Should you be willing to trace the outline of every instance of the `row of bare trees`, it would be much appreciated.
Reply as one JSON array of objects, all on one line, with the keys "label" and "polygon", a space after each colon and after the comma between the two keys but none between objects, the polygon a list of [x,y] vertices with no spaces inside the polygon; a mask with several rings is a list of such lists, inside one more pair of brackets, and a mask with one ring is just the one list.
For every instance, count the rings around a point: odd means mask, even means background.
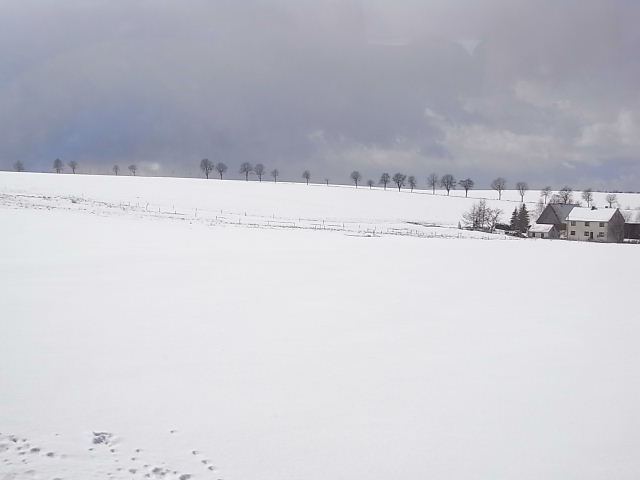
[{"label": "row of bare trees", "polygon": [[[64,169],[64,164],[60,158],[56,158],[53,163],[53,168],[59,175]],[[78,162],[74,160],[68,162],[68,165],[71,169],[73,174],[75,174],[78,167]],[[19,171],[23,171],[24,169],[22,162],[16,162],[16,170]],[[18,166],[22,168],[22,170],[17,169]],[[17,165],[18,163],[21,165]]]},{"label": "row of bare trees", "polygon": [[[452,174],[446,174],[441,177],[432,172],[427,178],[427,184],[432,190],[433,195],[438,186],[446,190],[447,194],[458,185],[464,189],[466,198],[475,185],[473,180],[469,178],[457,181]],[[573,198],[573,189],[567,185],[563,187],[554,195],[551,186],[546,186],[540,190],[540,195],[544,200],[544,204],[551,203],[569,204],[576,203]],[[408,176],[402,173],[396,173],[392,176],[388,173],[382,173],[378,184],[383,186],[385,190],[388,184],[393,183],[400,190],[407,185],[412,192],[417,186],[417,178],[412,175]],[[201,159],[200,168],[208,180],[211,173],[215,171],[221,180],[228,169],[227,165],[222,162],[214,163],[207,159]],[[250,174],[255,174],[260,182],[266,174],[265,166],[261,163],[254,165],[248,162],[243,162],[240,167],[239,172],[245,176],[247,182]],[[499,201],[507,185],[507,180],[502,177],[498,177],[489,184],[493,190],[497,191]],[[586,202],[587,207],[591,207],[593,200],[593,191],[590,187],[581,192],[582,199]],[[522,203],[529,188],[527,182],[516,182],[516,190],[520,193]],[[351,172],[350,177],[357,189],[363,177],[358,170]],[[65,164],[57,157],[53,163],[53,169],[58,173],[63,173]],[[605,198],[610,208],[617,202],[617,194],[609,193]],[[23,161],[16,161],[13,166],[15,171],[20,172],[26,171]],[[308,186],[311,178],[310,170],[303,170],[302,177]],[[67,164],[74,175],[79,165],[77,161],[73,160]],[[127,167],[131,175],[137,175],[138,168],[136,164],[132,164]],[[280,174],[278,169],[272,169],[270,175],[276,183]],[[121,168],[117,164],[112,167],[113,174],[119,175]],[[370,189],[377,184],[371,179],[366,182]],[[324,182],[328,185],[330,180],[325,177]]]},{"label": "row of bare trees", "polygon": [[[53,170],[58,174],[63,173],[65,166],[62,160],[58,158],[56,158],[53,163]],[[79,162],[72,160],[67,163],[67,165],[71,170],[74,175],[79,167]],[[14,169],[19,172],[25,171],[24,165],[22,161],[17,161],[14,165]],[[131,175],[136,175],[138,168],[136,164],[132,164],[127,167]],[[113,174],[118,175],[120,171],[120,166],[116,164],[112,168]]]},{"label": "row of bare trees", "polygon": [[[136,176],[137,174],[138,169],[137,165],[133,164],[132,164],[127,167],[131,175]],[[121,170],[119,165],[115,164],[112,168],[113,173],[117,176]]]},{"label": "row of bare trees", "polygon": [[[573,190],[571,187],[564,185],[557,193],[553,194],[550,186],[544,187],[540,192],[541,198],[544,198],[544,204],[550,203],[563,204],[572,204],[579,203],[574,200],[573,195]],[[593,190],[590,188],[586,188],[581,193],[581,198],[586,202],[587,207],[591,207],[593,203]],[[609,208],[613,208],[613,204],[617,202],[617,195],[614,193],[610,193],[606,195],[605,199],[608,204]]]}]

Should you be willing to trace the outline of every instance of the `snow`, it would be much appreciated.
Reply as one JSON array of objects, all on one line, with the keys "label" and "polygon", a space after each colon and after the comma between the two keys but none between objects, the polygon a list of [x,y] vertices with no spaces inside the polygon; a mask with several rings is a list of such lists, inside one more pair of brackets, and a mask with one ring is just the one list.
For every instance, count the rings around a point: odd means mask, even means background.
[{"label": "snow", "polygon": [[[0,353],[0,479],[174,478],[248,480],[353,478],[634,479],[640,470],[640,396],[638,342],[640,327],[626,302],[640,289],[639,276],[618,266],[639,264],[640,252],[635,245],[503,240],[503,236],[456,237],[457,229],[409,224],[405,221],[457,223],[457,214],[474,200],[376,190],[195,180],[0,174]],[[272,216],[296,222],[326,217],[346,224],[345,228],[282,228],[266,224]],[[449,231],[454,238],[417,234],[431,229]],[[219,207],[229,222],[209,218]],[[104,443],[94,443],[95,433],[109,433]],[[595,292],[609,302],[592,301]],[[397,235],[387,228],[405,228]],[[377,234],[364,233],[373,225]]]},{"label": "snow", "polygon": [[620,212],[622,213],[626,223],[640,223],[640,210],[624,210]]},{"label": "snow", "polygon": [[617,210],[612,208],[594,209],[588,208],[576,207],[571,211],[567,217],[567,221],[585,221],[606,222],[610,221],[612,217]]},{"label": "snow", "polygon": [[549,224],[534,224],[529,228],[529,232],[538,233],[547,233],[551,231],[553,227],[553,225]]}]

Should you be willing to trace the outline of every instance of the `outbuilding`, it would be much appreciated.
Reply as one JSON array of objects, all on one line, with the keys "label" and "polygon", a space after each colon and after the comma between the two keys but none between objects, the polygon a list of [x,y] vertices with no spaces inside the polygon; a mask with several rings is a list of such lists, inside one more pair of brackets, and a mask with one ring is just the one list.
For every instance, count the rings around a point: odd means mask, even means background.
[{"label": "outbuilding", "polygon": [[529,238],[536,238],[559,239],[560,235],[559,231],[555,225],[551,224],[541,224],[535,223],[529,228],[528,233]]},{"label": "outbuilding", "polygon": [[640,240],[640,210],[622,210],[621,213],[625,219],[624,232],[624,238],[631,240]]}]

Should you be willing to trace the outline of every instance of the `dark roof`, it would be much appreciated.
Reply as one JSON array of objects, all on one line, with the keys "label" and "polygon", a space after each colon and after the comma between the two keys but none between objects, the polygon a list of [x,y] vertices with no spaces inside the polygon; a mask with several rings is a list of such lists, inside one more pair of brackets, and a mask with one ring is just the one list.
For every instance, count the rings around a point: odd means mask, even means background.
[{"label": "dark roof", "polygon": [[570,204],[552,204],[547,205],[541,214],[536,223],[549,224],[563,224],[569,214],[577,206]]},{"label": "dark roof", "polygon": [[577,205],[565,204],[551,204],[552,209],[554,210],[560,221],[560,222],[564,222],[568,216]]}]

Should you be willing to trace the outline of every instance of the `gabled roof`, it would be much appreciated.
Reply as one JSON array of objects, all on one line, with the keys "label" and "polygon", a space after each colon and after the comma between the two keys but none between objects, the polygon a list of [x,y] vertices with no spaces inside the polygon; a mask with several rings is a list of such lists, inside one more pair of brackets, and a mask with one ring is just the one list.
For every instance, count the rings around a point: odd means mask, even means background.
[{"label": "gabled roof", "polygon": [[567,221],[587,221],[608,222],[618,210],[613,208],[595,209],[580,207],[575,207],[567,217]]},{"label": "gabled roof", "polygon": [[529,228],[529,232],[536,233],[549,233],[554,227],[555,229],[555,225],[551,224],[539,224],[535,223]]},{"label": "gabled roof", "polygon": [[551,204],[549,205],[556,214],[561,223],[563,222],[576,206],[571,204]]},{"label": "gabled roof", "polygon": [[538,223],[550,224],[562,224],[566,219],[568,215],[576,206],[572,204],[561,204],[549,203],[545,208],[538,219]]}]

